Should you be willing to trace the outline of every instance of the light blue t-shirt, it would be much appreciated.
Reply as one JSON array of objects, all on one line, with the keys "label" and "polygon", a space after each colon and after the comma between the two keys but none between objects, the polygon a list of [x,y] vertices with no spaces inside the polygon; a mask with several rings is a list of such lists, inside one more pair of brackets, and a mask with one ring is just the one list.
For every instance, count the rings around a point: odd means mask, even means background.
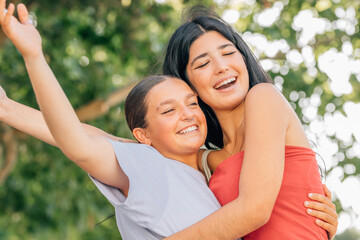
[{"label": "light blue t-shirt", "polygon": [[104,184],[93,178],[92,179],[99,189],[115,208],[116,221],[123,240],[160,239],[169,236],[197,222],[218,209],[220,205],[206,183],[204,176],[198,171],[183,163],[163,157],[157,150],[150,146],[141,144],[116,142],[109,140],[112,143],[115,154],[122,169],[128,177],[130,182],[129,192],[127,199],[117,188]]}]

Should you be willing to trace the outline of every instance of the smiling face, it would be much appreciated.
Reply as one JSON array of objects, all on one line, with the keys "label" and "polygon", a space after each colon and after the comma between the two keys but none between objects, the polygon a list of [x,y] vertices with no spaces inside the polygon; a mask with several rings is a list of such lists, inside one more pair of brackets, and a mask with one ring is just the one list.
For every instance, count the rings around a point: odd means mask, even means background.
[{"label": "smiling face", "polygon": [[197,96],[186,83],[181,80],[174,78],[167,78],[166,80],[158,84],[151,89],[146,98],[147,112],[146,117],[147,127],[143,129],[145,138],[145,143],[151,145],[155,148],[163,155],[168,158],[177,159],[183,156],[196,154],[199,149],[204,143],[207,130],[205,116],[198,105]]},{"label": "smiling face", "polygon": [[234,44],[219,33],[215,31],[209,31],[200,36],[197,40],[194,41],[190,48],[189,55],[189,60],[186,69],[189,81],[194,87],[202,100],[210,106],[214,111],[221,110],[226,110],[233,109],[242,103],[249,89],[249,78],[247,69],[243,57]]}]

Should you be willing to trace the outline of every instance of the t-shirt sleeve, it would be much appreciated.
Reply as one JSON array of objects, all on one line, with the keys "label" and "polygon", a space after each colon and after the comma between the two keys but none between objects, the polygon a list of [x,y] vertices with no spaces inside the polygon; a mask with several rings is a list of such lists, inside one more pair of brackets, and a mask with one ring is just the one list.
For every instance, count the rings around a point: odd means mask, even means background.
[{"label": "t-shirt sleeve", "polygon": [[130,182],[128,195],[127,197],[118,189],[103,183],[90,176],[97,187],[116,209],[117,207],[122,211],[126,211],[128,215],[133,217],[135,221],[142,223],[146,226],[149,223],[153,223],[156,219],[161,217],[161,215],[164,211],[168,197],[168,180],[164,161],[169,161],[153,148],[144,144],[116,142],[111,140],[108,140],[112,145],[119,164],[122,169],[128,177]]}]

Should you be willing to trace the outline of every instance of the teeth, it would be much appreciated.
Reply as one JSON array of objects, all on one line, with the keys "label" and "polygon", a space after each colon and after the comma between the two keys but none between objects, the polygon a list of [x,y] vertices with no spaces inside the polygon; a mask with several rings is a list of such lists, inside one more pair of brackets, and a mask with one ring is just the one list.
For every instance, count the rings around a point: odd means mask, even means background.
[{"label": "teeth", "polygon": [[236,80],[236,79],[237,78],[233,77],[231,78],[230,78],[222,82],[221,82],[215,86],[216,89],[220,88],[220,87]]},{"label": "teeth", "polygon": [[196,130],[199,128],[196,126],[191,126],[185,129],[180,131],[179,134],[185,134]]}]

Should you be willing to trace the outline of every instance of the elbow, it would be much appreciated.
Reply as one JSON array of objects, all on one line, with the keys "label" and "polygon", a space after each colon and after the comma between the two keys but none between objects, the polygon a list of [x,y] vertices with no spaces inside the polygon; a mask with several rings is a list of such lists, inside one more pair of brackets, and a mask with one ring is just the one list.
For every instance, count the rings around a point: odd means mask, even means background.
[{"label": "elbow", "polygon": [[70,140],[67,138],[61,138],[56,141],[60,149],[67,158],[72,161],[78,165],[82,163],[86,163],[91,157],[93,153],[93,150],[97,147],[90,141],[87,140],[90,138],[83,138],[85,137],[79,138],[74,137]]},{"label": "elbow", "polygon": [[67,158],[73,162],[78,165],[86,161],[86,158],[82,155],[84,154],[80,154],[69,151],[63,150],[62,151]]},{"label": "elbow", "polygon": [[81,149],[81,147],[74,149],[70,147],[60,147],[61,150],[67,158],[73,162],[78,165],[82,165],[89,161],[89,149]]},{"label": "elbow", "polygon": [[256,214],[259,216],[256,216],[256,225],[257,225],[256,229],[261,227],[267,223],[269,222],[271,215],[271,211],[270,213],[262,212],[262,214]]},{"label": "elbow", "polygon": [[254,214],[254,222],[255,228],[254,230],[261,227],[267,223],[269,222],[271,215],[273,207],[274,206],[267,206],[270,204],[261,204],[254,208],[255,209]]},{"label": "elbow", "polygon": [[249,233],[261,227],[267,223],[269,222],[272,212],[273,208],[273,204],[271,204],[268,202],[262,199],[258,201],[250,200],[251,199],[247,199],[240,204],[239,204],[245,211],[245,216],[248,216],[247,219],[249,229]]}]

